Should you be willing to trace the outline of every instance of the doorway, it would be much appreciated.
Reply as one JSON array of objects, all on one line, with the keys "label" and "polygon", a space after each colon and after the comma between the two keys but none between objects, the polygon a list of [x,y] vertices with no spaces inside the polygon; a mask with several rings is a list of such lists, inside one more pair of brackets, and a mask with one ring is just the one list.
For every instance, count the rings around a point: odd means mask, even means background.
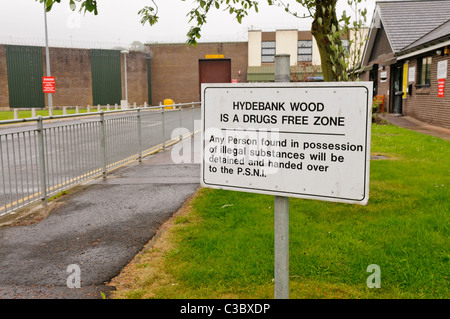
[{"label": "doorway", "polygon": [[402,90],[403,68],[403,64],[398,64],[400,65],[395,65],[391,67],[392,71],[392,82],[391,86],[392,98],[392,108],[391,112],[395,114],[396,115],[402,115],[402,101],[404,93]]},{"label": "doorway", "polygon": [[373,97],[375,97],[378,93],[378,64],[374,64],[369,72],[369,81],[373,82]]},{"label": "doorway", "polygon": [[199,92],[201,98],[201,83],[231,83],[231,59],[199,59]]}]

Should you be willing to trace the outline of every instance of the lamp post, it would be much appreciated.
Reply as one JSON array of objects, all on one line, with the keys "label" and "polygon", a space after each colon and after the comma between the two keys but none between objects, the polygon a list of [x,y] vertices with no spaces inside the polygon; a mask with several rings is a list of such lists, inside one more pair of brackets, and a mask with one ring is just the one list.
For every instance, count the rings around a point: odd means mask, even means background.
[{"label": "lamp post", "polygon": [[128,108],[128,98],[127,81],[127,54],[129,54],[129,51],[127,50],[122,50],[121,53],[122,54],[124,55],[124,64],[125,86],[125,98],[126,108]]},{"label": "lamp post", "polygon": [[[51,77],[50,64],[49,48],[48,41],[48,37],[47,18],[47,12],[45,2],[44,3],[44,14],[45,28],[45,32],[46,52],[46,69],[47,77]],[[53,108],[52,94],[48,92],[48,105],[50,114],[52,114]]]}]

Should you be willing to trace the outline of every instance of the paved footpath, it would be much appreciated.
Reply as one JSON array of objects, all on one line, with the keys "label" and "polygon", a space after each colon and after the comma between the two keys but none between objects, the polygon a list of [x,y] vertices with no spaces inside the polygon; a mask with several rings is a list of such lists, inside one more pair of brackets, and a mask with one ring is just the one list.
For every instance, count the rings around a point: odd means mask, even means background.
[{"label": "paved footpath", "polygon": [[[142,163],[135,162],[114,171],[105,179],[99,178],[78,187],[69,194],[54,201],[49,205],[50,213],[40,221],[24,225],[8,225],[0,227],[0,299],[94,299],[101,298],[101,291],[107,296],[112,288],[105,284],[118,274],[145,246],[164,222],[170,218],[197,189],[200,181],[199,148],[199,134],[193,139],[188,139],[154,155],[144,158]],[[176,165],[170,155],[181,147],[190,152],[192,160]],[[79,276],[81,288],[76,287]]]},{"label": "paved footpath", "polygon": [[387,113],[380,116],[385,119],[390,123],[397,126],[416,131],[423,134],[430,135],[444,139],[450,141],[450,129],[434,126],[420,121],[408,116],[403,116],[397,117],[393,114]]}]

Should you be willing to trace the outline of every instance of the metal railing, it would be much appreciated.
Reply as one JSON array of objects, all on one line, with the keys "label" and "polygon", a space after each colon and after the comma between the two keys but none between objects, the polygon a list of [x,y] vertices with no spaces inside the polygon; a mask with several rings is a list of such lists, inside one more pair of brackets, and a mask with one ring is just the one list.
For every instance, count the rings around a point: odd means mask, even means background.
[{"label": "metal railing", "polygon": [[[185,104],[177,104],[169,107],[159,106],[112,111],[55,116],[30,118],[17,120],[0,121],[0,158],[1,162],[0,175],[0,216],[11,213],[20,208],[40,200],[45,207],[50,197],[91,178],[99,176],[106,177],[108,171],[133,160],[141,161],[142,157],[155,152],[189,135],[194,134],[194,121],[200,119],[199,101]],[[172,139],[172,132],[178,128],[183,128],[185,135],[181,134]],[[26,126],[5,125],[4,124],[31,123]]]}]

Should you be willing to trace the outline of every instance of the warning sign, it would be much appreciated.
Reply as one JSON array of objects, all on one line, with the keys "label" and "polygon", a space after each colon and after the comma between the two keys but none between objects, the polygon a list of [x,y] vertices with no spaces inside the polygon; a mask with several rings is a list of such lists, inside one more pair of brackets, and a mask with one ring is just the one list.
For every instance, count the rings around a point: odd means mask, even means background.
[{"label": "warning sign", "polygon": [[43,77],[43,92],[46,93],[55,93],[55,77]]},{"label": "warning sign", "polygon": [[273,83],[259,84],[243,83],[231,85],[223,84],[202,84],[202,130],[203,146],[201,180],[202,186],[291,197],[295,197],[362,204],[368,203],[369,188],[372,82],[357,82],[335,83],[320,83]]},{"label": "warning sign", "polygon": [[445,78],[440,78],[442,79],[438,79],[438,97],[444,97],[445,95]]}]

